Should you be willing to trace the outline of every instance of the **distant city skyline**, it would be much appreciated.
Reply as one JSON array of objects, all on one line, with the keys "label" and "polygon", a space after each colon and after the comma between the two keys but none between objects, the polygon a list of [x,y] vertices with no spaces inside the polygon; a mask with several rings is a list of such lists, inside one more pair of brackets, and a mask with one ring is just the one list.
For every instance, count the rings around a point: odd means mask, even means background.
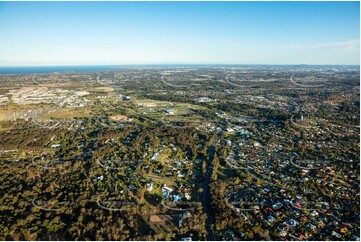
[{"label": "distant city skyline", "polygon": [[0,66],[94,65],[191,64],[253,64],[286,65],[302,64],[317,65],[360,65],[360,2],[0,2]]}]

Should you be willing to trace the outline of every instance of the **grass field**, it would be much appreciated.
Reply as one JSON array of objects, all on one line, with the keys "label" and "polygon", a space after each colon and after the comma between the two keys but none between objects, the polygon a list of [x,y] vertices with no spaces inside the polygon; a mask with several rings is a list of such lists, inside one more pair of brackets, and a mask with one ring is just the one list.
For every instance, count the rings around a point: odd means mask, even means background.
[{"label": "grass field", "polygon": [[169,108],[174,106],[171,102],[161,101],[154,100],[148,99],[135,99],[134,101],[136,102],[138,106],[142,106],[146,108]]},{"label": "grass field", "polygon": [[74,118],[80,118],[89,117],[93,116],[89,113],[91,112],[90,108],[84,107],[86,108],[62,108],[52,113],[45,114],[45,115],[40,118],[44,119],[48,119],[53,118],[57,119]]},{"label": "grass field", "polygon": [[36,112],[42,112],[47,109],[49,109],[54,106],[53,105],[47,104],[38,104],[20,105],[16,105],[12,103],[9,104],[5,106],[0,106],[0,121],[12,120],[20,118],[30,118],[34,116]]},{"label": "grass field", "polygon": [[187,121],[191,120],[193,122],[198,122],[203,120],[203,117],[202,117],[198,115],[166,115],[163,120],[166,122],[174,122],[183,121]]}]

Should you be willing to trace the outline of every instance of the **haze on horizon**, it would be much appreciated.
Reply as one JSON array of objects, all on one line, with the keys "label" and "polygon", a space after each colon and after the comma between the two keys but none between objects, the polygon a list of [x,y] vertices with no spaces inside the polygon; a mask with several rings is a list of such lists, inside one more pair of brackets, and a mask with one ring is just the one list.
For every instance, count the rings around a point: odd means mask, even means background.
[{"label": "haze on horizon", "polygon": [[108,65],[131,64],[327,64],[360,65],[360,10],[359,2],[0,2],[0,66],[49,65]]}]

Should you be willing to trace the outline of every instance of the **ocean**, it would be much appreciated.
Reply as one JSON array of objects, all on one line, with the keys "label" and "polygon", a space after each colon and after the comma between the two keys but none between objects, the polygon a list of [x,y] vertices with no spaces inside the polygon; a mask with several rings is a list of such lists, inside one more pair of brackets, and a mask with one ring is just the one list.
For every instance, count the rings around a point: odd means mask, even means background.
[{"label": "ocean", "polygon": [[0,67],[0,74],[32,74],[43,73],[64,72],[88,72],[101,71],[118,69],[130,67],[131,66],[12,66],[10,67]]},{"label": "ocean", "polygon": [[233,65],[211,64],[146,64],[144,65],[95,65],[61,66],[0,66],[0,74],[38,74],[43,73],[66,72],[85,72],[108,71],[106,70],[112,71],[124,69],[135,68],[164,68],[187,67],[237,67],[270,68],[304,68],[308,69],[317,68],[327,68],[331,69],[335,68],[342,69],[355,69],[359,70],[360,66],[354,65],[336,66],[338,65]]},{"label": "ocean", "polygon": [[95,65],[61,66],[0,66],[0,74],[38,74],[42,73],[65,72],[88,72],[105,71],[109,70],[110,71],[133,68],[162,68],[183,67],[206,66],[208,65],[203,65],[181,64],[141,64],[137,65]]}]

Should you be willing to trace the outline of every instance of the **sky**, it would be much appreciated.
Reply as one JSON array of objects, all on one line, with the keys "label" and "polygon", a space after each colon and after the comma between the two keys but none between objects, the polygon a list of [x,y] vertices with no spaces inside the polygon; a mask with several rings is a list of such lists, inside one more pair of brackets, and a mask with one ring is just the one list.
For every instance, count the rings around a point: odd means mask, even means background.
[{"label": "sky", "polygon": [[73,65],[110,65],[133,64],[345,64],[360,64],[360,2],[0,2],[0,66]]}]

